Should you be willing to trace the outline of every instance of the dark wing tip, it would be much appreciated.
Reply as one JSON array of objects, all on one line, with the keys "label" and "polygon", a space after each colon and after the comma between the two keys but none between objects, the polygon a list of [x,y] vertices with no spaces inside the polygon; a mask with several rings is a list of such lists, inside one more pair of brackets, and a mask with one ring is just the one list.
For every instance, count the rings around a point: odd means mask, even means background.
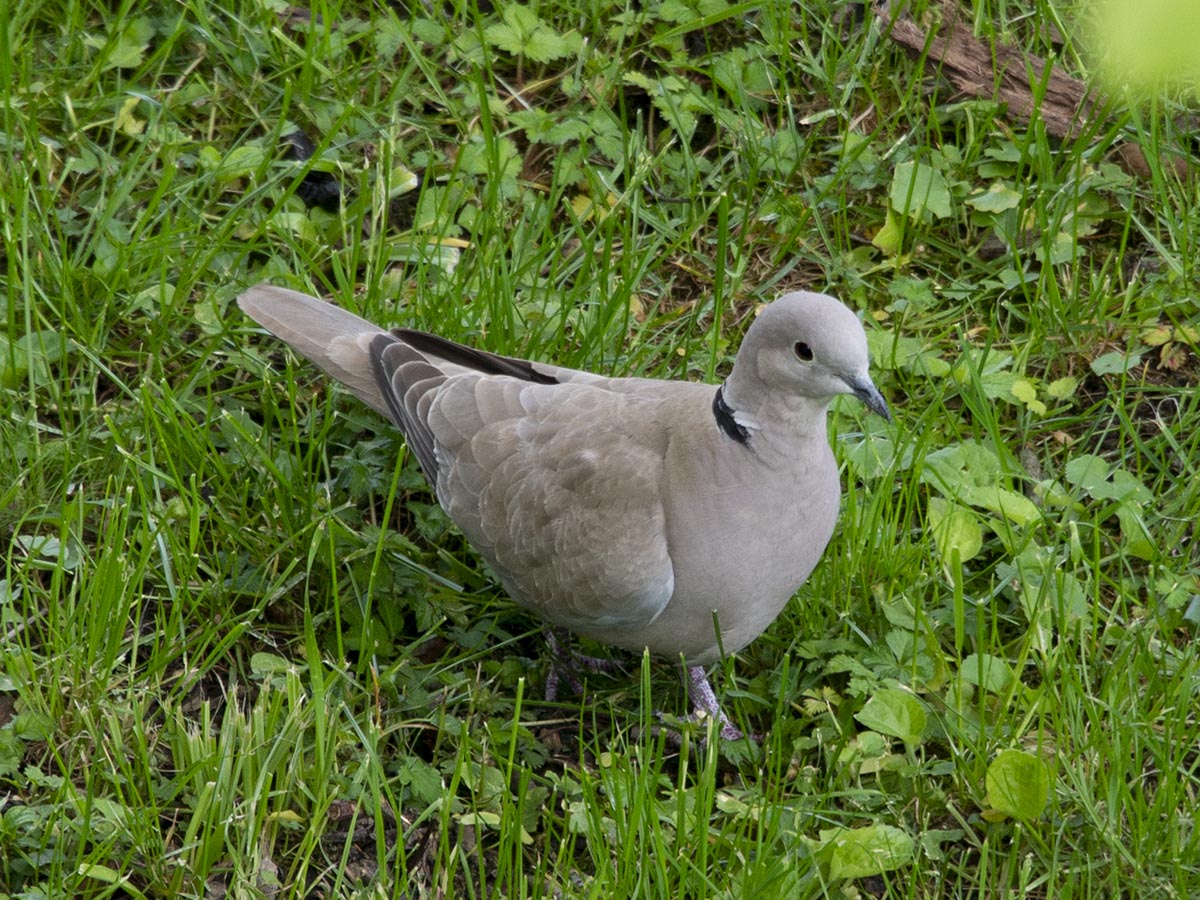
[{"label": "dark wing tip", "polygon": [[507,357],[476,349],[427,332],[403,328],[394,330],[391,334],[420,353],[488,375],[503,375],[538,384],[560,384],[560,379],[537,370],[532,362],[522,359]]},{"label": "dark wing tip", "polygon": [[436,378],[440,374],[435,366],[393,333],[382,332],[373,338],[369,347],[369,354],[377,385],[387,407],[390,419],[404,435],[410,450],[415,456],[431,486],[437,486],[438,467],[432,435],[426,423],[415,415],[406,399],[407,391],[398,390],[397,376],[402,367],[407,370],[414,365],[427,375]]}]

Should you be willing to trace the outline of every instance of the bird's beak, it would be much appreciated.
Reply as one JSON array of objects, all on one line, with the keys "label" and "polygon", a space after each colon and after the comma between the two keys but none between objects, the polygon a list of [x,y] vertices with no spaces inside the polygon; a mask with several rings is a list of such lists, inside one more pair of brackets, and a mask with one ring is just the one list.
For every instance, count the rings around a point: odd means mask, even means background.
[{"label": "bird's beak", "polygon": [[887,403],[881,394],[869,378],[864,376],[846,380],[853,394],[857,397],[871,410],[878,414],[890,423],[892,419]]}]

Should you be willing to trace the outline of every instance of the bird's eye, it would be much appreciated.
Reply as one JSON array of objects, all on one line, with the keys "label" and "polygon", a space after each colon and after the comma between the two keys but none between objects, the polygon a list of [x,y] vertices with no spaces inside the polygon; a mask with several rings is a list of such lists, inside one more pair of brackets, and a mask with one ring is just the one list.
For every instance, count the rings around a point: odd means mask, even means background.
[{"label": "bird's eye", "polygon": [[802,361],[807,362],[812,361],[813,357],[813,353],[811,347],[805,342],[799,341],[794,344],[793,349],[796,357]]}]

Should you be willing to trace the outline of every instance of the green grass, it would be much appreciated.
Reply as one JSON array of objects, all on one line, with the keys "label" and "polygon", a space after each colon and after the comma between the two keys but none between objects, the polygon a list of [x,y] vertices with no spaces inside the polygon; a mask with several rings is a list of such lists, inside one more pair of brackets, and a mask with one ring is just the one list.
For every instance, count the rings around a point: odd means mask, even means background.
[{"label": "green grass", "polygon": [[[1188,897],[1200,894],[1200,650],[1198,307],[1199,182],[1163,162],[1190,147],[1178,96],[1110,105],[1111,118],[1070,142],[1005,119],[993,102],[965,98],[841,4],[551,1],[494,12],[469,4],[319,4],[306,16],[279,17],[280,3],[14,4],[0,8],[0,82],[11,86],[0,119],[0,474],[0,897],[86,897]],[[623,657],[627,674],[589,677],[586,696],[542,702],[545,656],[536,624],[511,603],[434,503],[396,433],[244,320],[232,300],[262,279],[322,294],[379,322],[426,328],[494,350],[612,373],[713,380],[724,372],[755,305],[797,286],[830,291],[865,313],[879,383],[897,415],[891,426],[847,401],[830,418],[846,489],[839,529],[823,563],[771,630],[716,673],[719,692],[758,746],[704,741],[705,727],[685,725],[680,743],[653,726],[688,709],[675,665]],[[1064,29],[1063,65],[1082,75],[1074,9],[1036,1],[975,5],[976,33],[1048,55],[1054,22]],[[340,208],[306,207],[304,176],[328,172],[342,188]],[[1118,144],[1141,144],[1150,174],[1131,176],[1114,163]],[[288,158],[285,136],[299,127],[318,145],[309,161]]]}]

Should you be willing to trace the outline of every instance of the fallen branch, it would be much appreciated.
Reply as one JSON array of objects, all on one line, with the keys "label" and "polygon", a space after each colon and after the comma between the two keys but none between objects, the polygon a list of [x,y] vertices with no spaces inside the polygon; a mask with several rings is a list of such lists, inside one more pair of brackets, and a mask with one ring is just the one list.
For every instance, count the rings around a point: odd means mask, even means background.
[{"label": "fallen branch", "polygon": [[963,92],[972,96],[990,97],[1005,104],[1009,116],[1028,122],[1035,116],[1042,122],[1048,134],[1060,138],[1071,138],[1090,124],[1096,104],[1083,81],[1067,74],[1042,58],[1002,43],[986,43],[974,35],[956,7],[948,2],[939,7],[940,27],[926,31],[902,8],[903,3],[892,0],[879,0],[874,7],[876,16],[882,21],[889,36],[916,55],[925,55],[939,64],[941,73]]}]

